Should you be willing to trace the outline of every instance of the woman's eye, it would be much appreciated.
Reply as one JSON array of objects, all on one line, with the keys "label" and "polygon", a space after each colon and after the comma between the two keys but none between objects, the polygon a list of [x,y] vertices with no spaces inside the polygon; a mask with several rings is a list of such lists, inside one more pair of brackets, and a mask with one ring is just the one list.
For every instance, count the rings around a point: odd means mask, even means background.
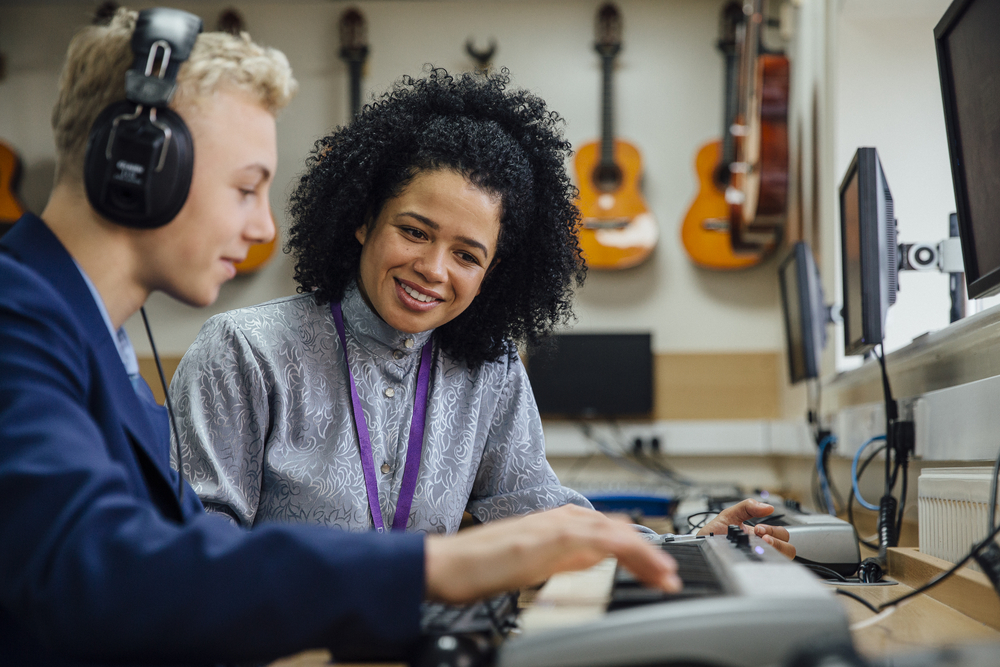
[{"label": "woman's eye", "polygon": [[471,264],[480,265],[479,261],[477,257],[469,253],[461,252],[458,256],[464,261]]},{"label": "woman's eye", "polygon": [[403,232],[415,238],[420,239],[426,238],[425,234],[420,230],[410,227],[404,227]]}]

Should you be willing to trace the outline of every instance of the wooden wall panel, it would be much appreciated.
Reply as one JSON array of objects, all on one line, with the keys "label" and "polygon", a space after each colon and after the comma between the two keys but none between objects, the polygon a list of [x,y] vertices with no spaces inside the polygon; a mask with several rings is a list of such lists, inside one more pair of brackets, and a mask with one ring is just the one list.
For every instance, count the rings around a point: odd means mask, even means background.
[{"label": "wooden wall panel", "polygon": [[758,353],[664,353],[655,355],[654,419],[686,420],[717,419],[777,419],[781,417],[781,361],[779,352],[762,352]]},{"label": "wooden wall panel", "polygon": [[[688,354],[668,353],[655,355],[654,418],[685,420],[712,419],[777,419],[781,417],[780,378],[781,366],[778,352],[759,353],[698,353]],[[163,395],[153,357],[141,357],[139,361],[141,373],[151,388],[158,402],[163,403]],[[181,356],[165,356],[161,358],[168,384],[180,361]]]},{"label": "wooden wall panel", "polygon": [[[158,403],[163,404],[164,400],[163,392],[155,361],[153,357],[138,357],[140,373],[150,387]],[[161,356],[161,362],[168,387],[182,356]]]}]

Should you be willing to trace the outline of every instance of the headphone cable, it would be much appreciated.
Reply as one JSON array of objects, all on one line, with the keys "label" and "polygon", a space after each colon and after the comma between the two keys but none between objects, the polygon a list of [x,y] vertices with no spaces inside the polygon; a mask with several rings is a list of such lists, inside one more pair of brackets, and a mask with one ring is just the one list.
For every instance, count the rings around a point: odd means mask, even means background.
[{"label": "headphone cable", "polygon": [[156,365],[163,390],[165,398],[165,406],[167,410],[176,446],[176,450],[178,470],[177,471],[178,476],[177,491],[180,504],[183,505],[183,485],[182,462],[180,444],[180,433],[177,429],[171,400],[161,362],[154,341],[146,312],[143,305],[140,310]]}]

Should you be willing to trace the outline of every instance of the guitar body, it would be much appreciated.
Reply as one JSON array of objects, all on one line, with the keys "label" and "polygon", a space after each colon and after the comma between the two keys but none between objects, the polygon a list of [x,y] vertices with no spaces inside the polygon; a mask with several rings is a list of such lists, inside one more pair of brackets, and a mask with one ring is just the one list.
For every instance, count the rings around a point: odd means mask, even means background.
[{"label": "guitar body", "polygon": [[24,214],[25,209],[16,192],[21,170],[20,161],[16,153],[8,146],[0,141],[0,223],[7,224],[13,224]]},{"label": "guitar body", "polygon": [[255,272],[267,263],[271,257],[278,241],[278,229],[276,225],[274,238],[268,242],[255,244],[251,246],[245,259],[234,266],[238,274],[243,274]]},{"label": "guitar body", "polygon": [[737,51],[737,32],[746,25],[742,2],[729,2],[722,9],[720,17],[720,37],[717,46],[725,58],[724,119],[721,140],[710,142],[701,147],[696,157],[695,167],[699,182],[699,190],[684,219],[681,231],[682,242],[690,258],[699,267],[715,270],[735,270],[748,268],[759,264],[775,247],[775,243],[764,243],[757,246],[734,248],[730,204],[726,198],[727,189],[738,174],[733,173],[732,166],[736,158],[736,138],[732,130],[738,115],[741,60]]},{"label": "guitar body", "polygon": [[582,218],[580,241],[587,266],[594,269],[622,269],[636,266],[650,256],[658,239],[658,227],[640,192],[640,181],[642,170],[641,156],[637,148],[630,143],[615,138],[613,145],[613,161],[618,171],[617,178],[601,177],[601,142],[591,142],[581,147],[576,155],[574,164],[580,191],[578,203]]},{"label": "guitar body", "polygon": [[702,146],[696,157],[695,166],[699,181],[699,190],[684,219],[681,232],[682,242],[690,258],[700,267],[716,270],[736,270],[755,266],[765,258],[770,248],[754,252],[735,252],[732,246],[729,223],[730,207],[726,201],[724,189],[720,188],[716,180],[716,173],[722,157],[722,141],[713,141]]},{"label": "guitar body", "polygon": [[738,251],[752,251],[781,240],[787,215],[788,168],[788,140],[787,123],[790,75],[788,57],[772,53],[759,53],[760,28],[764,20],[760,0],[754,0],[753,11],[748,17],[748,26],[743,46],[741,73],[741,108],[734,126],[741,128],[736,143],[736,160],[733,164],[731,186],[727,192],[727,200],[730,205],[730,224],[733,246]]},{"label": "guitar body", "polygon": [[[277,235],[278,231],[276,225],[275,236],[271,241],[250,246],[247,256],[243,261],[236,264],[235,268],[238,275],[253,273],[266,264],[270,259],[277,244]],[[228,33],[238,37],[246,28],[245,22],[241,14],[236,9],[226,9],[221,12],[217,20],[216,30]]]},{"label": "guitar body", "polygon": [[788,58],[782,55],[762,55],[759,63],[762,95],[761,108],[760,176],[757,215],[774,220],[772,224],[783,225],[787,208],[789,150],[787,122],[788,112],[790,75]]}]

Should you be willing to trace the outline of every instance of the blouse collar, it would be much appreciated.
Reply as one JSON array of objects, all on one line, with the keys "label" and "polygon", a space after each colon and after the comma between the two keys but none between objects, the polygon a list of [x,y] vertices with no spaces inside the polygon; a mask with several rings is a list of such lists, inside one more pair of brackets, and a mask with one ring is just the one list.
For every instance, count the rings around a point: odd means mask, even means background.
[{"label": "blouse collar", "polygon": [[344,317],[346,331],[360,344],[372,354],[389,359],[399,360],[414,353],[419,352],[422,347],[431,337],[433,330],[412,334],[401,332],[392,327],[370,308],[360,293],[356,283],[352,283],[346,290],[341,305]]}]

